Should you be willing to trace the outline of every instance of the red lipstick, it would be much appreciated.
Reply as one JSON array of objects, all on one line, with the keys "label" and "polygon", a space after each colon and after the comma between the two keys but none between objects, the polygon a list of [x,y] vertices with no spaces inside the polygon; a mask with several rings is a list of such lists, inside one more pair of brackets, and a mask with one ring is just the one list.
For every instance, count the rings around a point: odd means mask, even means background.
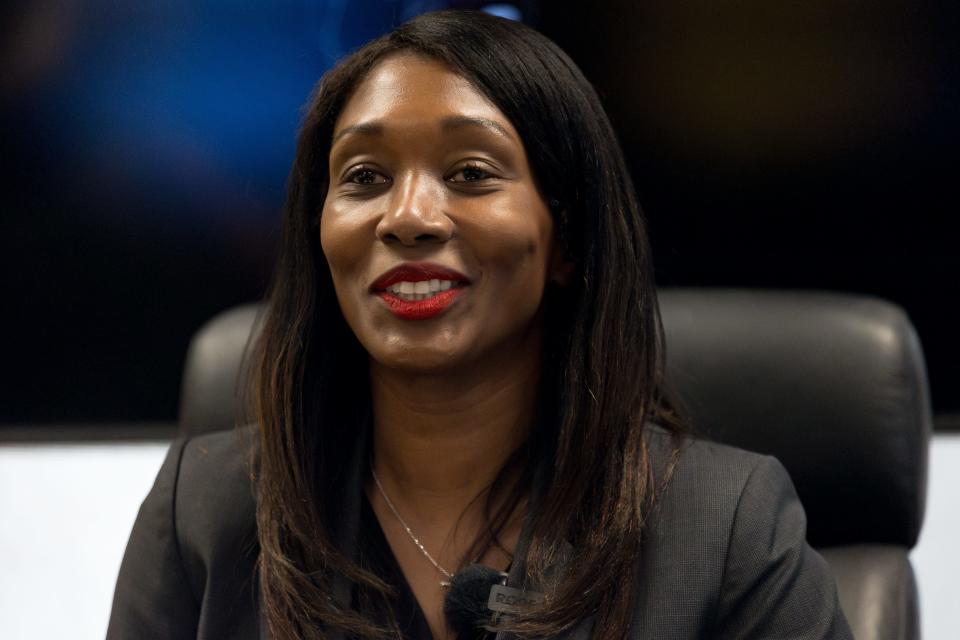
[{"label": "red lipstick", "polygon": [[383,290],[392,285],[403,281],[416,282],[434,279],[449,280],[458,283],[469,284],[469,279],[461,273],[438,264],[426,262],[412,262],[401,264],[389,270],[383,274],[370,286],[370,290],[374,292]]},{"label": "red lipstick", "polygon": [[438,293],[430,298],[419,300],[407,301],[387,291],[376,293],[394,314],[406,320],[423,320],[439,315],[465,290],[461,286]]},{"label": "red lipstick", "polygon": [[[459,272],[434,263],[418,262],[420,263],[404,263],[382,274],[370,287],[371,292],[381,298],[389,310],[399,317],[408,320],[423,320],[442,314],[463,292],[464,286],[469,285],[469,279]],[[406,300],[394,293],[385,289],[400,282],[417,282],[428,281],[433,279],[453,282],[451,288],[437,292],[430,297],[418,300]]]}]

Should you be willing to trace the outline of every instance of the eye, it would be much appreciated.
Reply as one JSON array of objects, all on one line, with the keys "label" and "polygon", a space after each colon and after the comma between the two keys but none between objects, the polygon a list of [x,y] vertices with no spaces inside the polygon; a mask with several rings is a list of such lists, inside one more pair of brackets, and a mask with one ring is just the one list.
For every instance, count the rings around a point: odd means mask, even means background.
[{"label": "eye", "polygon": [[344,182],[352,184],[365,186],[370,185],[384,184],[388,181],[385,176],[372,168],[360,166],[349,172],[345,177]]},{"label": "eye", "polygon": [[447,179],[453,182],[470,183],[479,182],[496,177],[494,175],[481,166],[476,164],[471,164],[462,167],[453,174]]}]

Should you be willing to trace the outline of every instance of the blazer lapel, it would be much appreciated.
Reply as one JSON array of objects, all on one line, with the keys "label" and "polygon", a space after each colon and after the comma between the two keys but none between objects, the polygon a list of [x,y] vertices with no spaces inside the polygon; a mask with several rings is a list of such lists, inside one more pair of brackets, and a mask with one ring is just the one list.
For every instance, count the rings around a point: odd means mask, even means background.
[{"label": "blazer lapel", "polygon": [[[510,572],[507,581],[508,586],[540,592],[542,586],[535,584],[527,584],[525,579],[527,560],[532,538],[533,516],[542,501],[546,476],[546,461],[541,461],[534,472],[533,483],[528,511],[525,516]],[[571,630],[547,640],[589,640],[594,619],[590,617],[582,621]],[[548,577],[562,574],[576,549],[566,541],[560,551],[558,561],[549,566],[545,572]],[[496,636],[496,640],[517,640],[517,635],[500,630]]]},{"label": "blazer lapel", "polygon": [[[356,561],[358,557],[357,545],[364,478],[369,462],[369,453],[368,446],[371,426],[368,421],[361,430],[350,459],[345,483],[337,525],[336,535],[338,547],[343,555]],[[341,573],[334,578],[334,599],[341,608],[350,609],[352,602],[352,584]],[[330,640],[344,640],[344,633],[338,630],[330,636]]]},{"label": "blazer lapel", "polygon": [[[356,560],[358,555],[357,544],[364,477],[368,462],[368,447],[370,426],[369,421],[361,430],[353,451],[350,455],[350,462],[347,468],[347,473],[339,503],[334,535],[339,549],[346,556]],[[341,574],[336,574],[333,583],[333,598],[341,608],[348,609],[352,603],[352,584]],[[259,635],[261,640],[268,640],[266,617],[261,612]],[[345,640],[345,634],[339,630],[335,630],[329,635],[330,640]]]}]

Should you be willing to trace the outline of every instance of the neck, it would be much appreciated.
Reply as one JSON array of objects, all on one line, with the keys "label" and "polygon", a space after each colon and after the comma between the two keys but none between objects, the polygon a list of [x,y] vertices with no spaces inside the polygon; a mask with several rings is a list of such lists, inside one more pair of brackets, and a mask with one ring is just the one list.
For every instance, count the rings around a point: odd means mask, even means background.
[{"label": "neck", "polygon": [[395,500],[401,502],[412,517],[437,523],[454,520],[462,514],[465,507],[488,488],[509,458],[526,440],[535,417],[539,378],[539,350],[534,353],[515,353],[477,367],[465,367],[458,374],[422,375],[387,369],[371,362],[371,383],[374,421],[373,438],[374,463],[377,474]]}]

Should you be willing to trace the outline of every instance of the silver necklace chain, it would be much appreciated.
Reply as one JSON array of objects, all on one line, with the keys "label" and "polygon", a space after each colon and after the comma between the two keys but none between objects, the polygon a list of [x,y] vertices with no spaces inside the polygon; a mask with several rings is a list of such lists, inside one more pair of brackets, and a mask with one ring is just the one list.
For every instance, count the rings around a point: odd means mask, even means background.
[{"label": "silver necklace chain", "polygon": [[437,570],[447,578],[447,581],[442,581],[441,585],[445,587],[449,585],[449,580],[453,578],[453,574],[441,566],[431,555],[420,541],[406,522],[401,516],[383,488],[382,484],[371,465],[370,470],[376,485],[382,497],[393,514],[404,528],[410,538],[423,554]]}]

